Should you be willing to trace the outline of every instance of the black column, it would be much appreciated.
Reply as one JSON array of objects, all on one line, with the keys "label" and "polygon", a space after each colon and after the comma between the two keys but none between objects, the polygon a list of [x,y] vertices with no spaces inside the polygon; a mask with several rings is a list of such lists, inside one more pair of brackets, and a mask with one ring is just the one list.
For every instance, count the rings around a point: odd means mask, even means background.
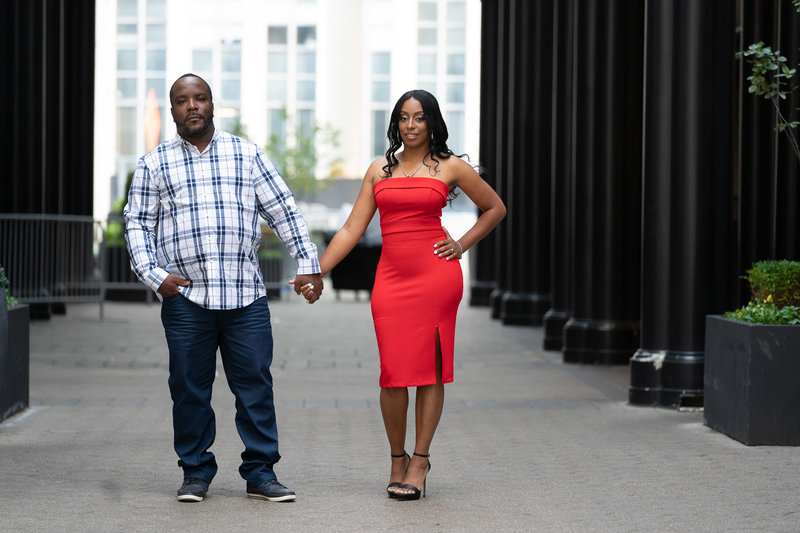
[{"label": "black column", "polygon": [[544,314],[549,307],[549,257],[541,251],[549,250],[550,154],[551,95],[552,35],[552,0],[533,2],[522,0],[512,0],[511,40],[513,44],[511,53],[513,80],[510,86],[511,101],[509,108],[509,169],[507,241],[509,245],[504,256],[509,269],[508,288],[501,300],[500,319],[507,325],[541,325]]},{"label": "black column", "polygon": [[[497,91],[495,107],[494,148],[494,168],[488,170],[496,175],[495,186],[496,191],[508,204],[510,196],[509,188],[512,181],[510,174],[509,153],[511,149],[509,119],[510,107],[513,103],[514,71],[511,67],[514,52],[512,31],[513,9],[516,0],[497,0],[497,47],[496,62],[494,70],[497,81]],[[511,244],[508,229],[510,223],[508,215],[494,230],[494,268],[496,275],[496,286],[490,294],[491,317],[499,320],[502,298],[508,287],[511,267],[507,258],[507,253]]]},{"label": "black column", "polygon": [[569,318],[570,293],[571,251],[571,201],[573,177],[573,129],[575,117],[573,111],[573,94],[574,30],[574,0],[554,2],[553,35],[552,102],[553,115],[552,126],[551,211],[551,240],[550,244],[551,276],[551,308],[545,313],[543,321],[544,337],[543,346],[545,350],[561,350],[563,346],[563,328]]},{"label": "black column", "polygon": [[[785,134],[780,134],[778,144],[778,172],[779,180],[777,184],[776,223],[777,232],[775,257],[779,259],[800,260],[800,186],[800,156],[794,152]],[[783,2],[779,36],[780,48],[788,58],[788,63],[796,68],[800,65],[800,14],[795,6]],[[782,105],[782,112],[791,120],[800,121],[800,91],[795,90]],[[800,129],[794,129],[794,135],[800,142]],[[794,85],[799,85],[796,76],[792,81]]]},{"label": "black column", "polygon": [[0,4],[0,16],[2,27],[0,54],[0,70],[3,74],[3,81],[0,85],[0,99],[5,107],[4,124],[0,131],[0,144],[5,147],[3,189],[0,195],[0,212],[91,215],[93,203],[94,38],[95,1],[71,2],[64,0],[6,0]]},{"label": "black column", "polygon": [[641,189],[644,5],[633,1],[601,0],[576,3],[575,111],[577,115],[575,130],[575,182],[573,204],[573,257],[571,318],[564,327],[564,362],[626,364],[639,346],[639,309]]},{"label": "black column", "polygon": [[[497,191],[498,177],[496,173],[496,109],[499,84],[497,76],[498,44],[498,0],[482,0],[481,21],[481,73],[479,161],[484,173],[484,180]],[[495,261],[497,242],[497,232],[492,231],[470,251],[470,306],[489,306],[491,294],[497,287]]]},{"label": "black column", "polygon": [[629,399],[632,404],[702,405],[703,383],[704,319],[707,314],[724,310],[728,296],[732,263],[730,249],[732,230],[731,203],[733,81],[734,33],[734,2],[730,0],[708,0],[703,2],[658,0],[647,3],[645,107],[645,145],[643,179],[642,304],[641,308],[642,344],[630,362],[631,376]]}]

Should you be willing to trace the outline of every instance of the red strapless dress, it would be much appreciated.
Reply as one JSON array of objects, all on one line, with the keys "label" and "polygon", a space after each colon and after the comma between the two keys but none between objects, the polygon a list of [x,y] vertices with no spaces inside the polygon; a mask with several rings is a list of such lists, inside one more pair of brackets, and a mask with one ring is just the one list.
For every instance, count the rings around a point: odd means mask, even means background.
[{"label": "red strapless dress", "polygon": [[448,187],[444,182],[430,177],[384,178],[374,186],[374,197],[379,210],[382,235],[382,250],[371,299],[371,305],[381,362],[380,386],[385,388],[436,384],[436,333],[440,338],[442,383],[452,382],[455,326],[457,310],[463,291],[463,279],[459,261],[440,258],[434,254],[434,244],[446,238],[440,220],[442,208],[447,204]]}]

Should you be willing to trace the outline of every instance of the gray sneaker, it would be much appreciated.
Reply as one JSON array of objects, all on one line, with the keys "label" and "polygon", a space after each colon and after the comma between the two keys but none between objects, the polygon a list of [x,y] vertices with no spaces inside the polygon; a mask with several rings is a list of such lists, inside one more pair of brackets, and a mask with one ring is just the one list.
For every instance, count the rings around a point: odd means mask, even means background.
[{"label": "gray sneaker", "polygon": [[296,501],[296,496],[295,492],[290,490],[275,479],[270,479],[256,486],[247,484],[247,497],[254,498],[265,499],[269,501],[280,502]]},{"label": "gray sneaker", "polygon": [[181,502],[201,502],[207,494],[209,483],[202,479],[194,477],[185,478],[181,487],[177,492],[177,500]]}]

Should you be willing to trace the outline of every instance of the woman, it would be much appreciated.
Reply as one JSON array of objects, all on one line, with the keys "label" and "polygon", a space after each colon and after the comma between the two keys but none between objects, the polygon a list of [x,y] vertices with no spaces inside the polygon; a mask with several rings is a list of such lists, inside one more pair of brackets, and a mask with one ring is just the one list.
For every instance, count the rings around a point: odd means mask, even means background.
[{"label": "woman", "polygon": [[[448,132],[435,97],[424,90],[414,90],[404,94],[395,105],[388,130],[390,144],[385,157],[374,161],[367,170],[359,195],[347,220],[331,241],[319,263],[324,276],[351,251],[364,233],[377,208],[380,212],[383,245],[371,300],[373,317],[381,360],[380,405],[391,450],[392,464],[387,492],[389,496],[404,500],[417,500],[424,494],[426,477],[430,469],[429,448],[441,415],[444,399],[444,384],[453,381],[453,355],[456,312],[463,292],[463,279],[458,259],[502,220],[506,211],[501,199],[468,163],[455,156],[446,144]],[[441,211],[455,187],[459,188],[483,211],[472,228],[456,241],[440,223]],[[413,457],[405,452],[406,427],[409,386],[416,386],[416,431]],[[306,297],[312,296],[313,286],[307,285],[302,290]]]}]

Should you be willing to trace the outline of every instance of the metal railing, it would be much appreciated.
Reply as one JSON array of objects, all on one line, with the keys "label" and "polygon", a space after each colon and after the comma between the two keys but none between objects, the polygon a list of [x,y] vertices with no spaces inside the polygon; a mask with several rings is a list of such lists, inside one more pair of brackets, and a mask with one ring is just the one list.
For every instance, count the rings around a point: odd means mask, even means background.
[{"label": "metal railing", "polygon": [[23,303],[88,302],[102,302],[104,294],[100,266],[97,260],[95,250],[102,237],[102,227],[91,217],[63,215],[0,214],[0,262],[3,266],[9,281],[8,293]]},{"label": "metal railing", "polygon": [[[0,214],[0,263],[4,268],[9,281],[8,293],[25,304],[84,302],[98,302],[100,306],[100,318],[103,319],[103,303],[111,289],[145,291],[147,302],[153,302],[153,292],[139,281],[131,269],[127,250],[121,238],[122,217],[112,216],[104,223],[85,216],[16,214]],[[295,263],[282,243],[274,239],[265,239],[259,254],[259,263],[265,283],[271,298],[275,299],[288,291],[286,281],[294,275]]]}]

